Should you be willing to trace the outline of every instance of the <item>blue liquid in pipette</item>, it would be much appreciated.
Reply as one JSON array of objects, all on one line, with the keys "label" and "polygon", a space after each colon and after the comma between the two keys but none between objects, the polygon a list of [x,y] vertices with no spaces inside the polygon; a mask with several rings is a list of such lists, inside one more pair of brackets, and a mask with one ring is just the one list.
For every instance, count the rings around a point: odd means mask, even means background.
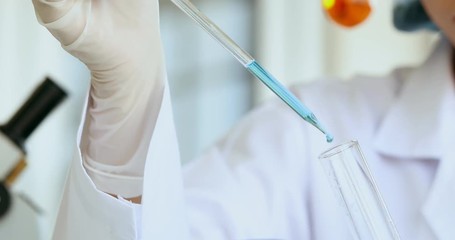
[{"label": "blue liquid in pipette", "polygon": [[270,89],[276,94],[288,105],[299,115],[305,120],[317,128],[325,134],[327,142],[333,142],[333,136],[327,132],[317,119],[315,115],[305,106],[290,92],[269,73],[263,68],[255,61],[254,61],[247,65],[248,70],[254,75],[258,78]]}]

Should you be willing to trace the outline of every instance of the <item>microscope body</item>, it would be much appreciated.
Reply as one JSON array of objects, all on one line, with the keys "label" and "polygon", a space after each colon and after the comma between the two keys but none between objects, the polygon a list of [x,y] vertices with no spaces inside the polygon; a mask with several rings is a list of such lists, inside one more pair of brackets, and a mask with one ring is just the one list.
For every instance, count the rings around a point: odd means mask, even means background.
[{"label": "microscope body", "polygon": [[24,145],[27,139],[31,134],[51,111],[66,97],[66,93],[50,79],[46,78],[44,82],[36,89],[28,99],[10,120],[5,124],[0,126],[0,239],[23,240],[36,240],[40,239],[38,219],[42,213],[33,201],[33,196],[28,196],[22,193],[14,191],[13,185],[16,179],[21,173],[26,166],[26,153]]}]

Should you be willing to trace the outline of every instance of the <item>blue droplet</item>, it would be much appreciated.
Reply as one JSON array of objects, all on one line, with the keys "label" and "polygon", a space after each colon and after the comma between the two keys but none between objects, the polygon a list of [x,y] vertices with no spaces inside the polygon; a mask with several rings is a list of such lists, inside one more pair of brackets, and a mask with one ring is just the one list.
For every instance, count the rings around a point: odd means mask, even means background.
[{"label": "blue droplet", "polygon": [[332,142],[333,140],[333,136],[330,134],[326,134],[326,139],[328,143]]}]

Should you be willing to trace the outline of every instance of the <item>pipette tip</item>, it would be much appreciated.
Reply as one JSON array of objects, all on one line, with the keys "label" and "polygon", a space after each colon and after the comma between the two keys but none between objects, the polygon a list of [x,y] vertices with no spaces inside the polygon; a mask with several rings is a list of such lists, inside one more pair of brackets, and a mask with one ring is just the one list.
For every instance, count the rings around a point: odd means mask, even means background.
[{"label": "pipette tip", "polygon": [[330,143],[333,141],[333,137],[330,133],[326,133],[326,140],[329,144]]},{"label": "pipette tip", "polygon": [[311,113],[306,120],[307,121],[319,130],[326,136],[326,140],[328,143],[332,142],[334,138],[333,135],[326,131],[325,129],[313,113]]}]

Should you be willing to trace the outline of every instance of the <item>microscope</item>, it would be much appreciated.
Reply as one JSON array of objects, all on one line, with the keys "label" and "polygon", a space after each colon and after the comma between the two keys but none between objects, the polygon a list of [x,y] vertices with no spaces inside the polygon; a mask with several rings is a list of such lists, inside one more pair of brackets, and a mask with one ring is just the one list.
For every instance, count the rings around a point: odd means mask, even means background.
[{"label": "microscope", "polygon": [[26,167],[26,149],[24,145],[28,138],[39,125],[49,114],[67,95],[60,87],[49,78],[46,78],[35,90],[8,122],[0,126],[0,238],[7,237],[10,239],[24,239],[24,237],[31,239],[27,234],[33,234],[34,239],[38,237],[36,233],[25,233],[24,225],[27,225],[30,220],[27,216],[31,215],[33,211],[33,204],[11,192],[10,190],[16,179]]}]

